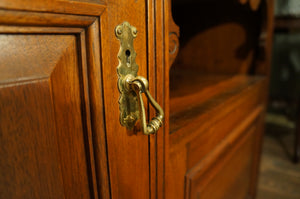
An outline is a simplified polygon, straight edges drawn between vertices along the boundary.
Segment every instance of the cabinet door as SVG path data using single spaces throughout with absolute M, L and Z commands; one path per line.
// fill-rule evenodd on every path
M 163 28 L 162 24 L 163 20 L 163 1 L 155 1 L 151 0 L 143 1 L 132 0 L 120 1 L 116 1 L 110 0 L 107 6 L 109 23 L 102 26 L 107 25 L 107 31 L 102 34 L 102 44 L 103 66 L 103 85 L 106 128 L 107 148 L 109 168 L 111 191 L 112 198 L 127 198 L 131 199 L 163 198 L 164 166 L 164 130 L 162 126 L 156 134 L 144 135 L 139 128 L 139 121 L 137 121 L 134 129 L 130 130 L 120 125 L 120 118 L 119 103 L 120 95 L 117 83 L 118 82 L 117 67 L 119 64 L 118 55 L 120 48 L 120 42 L 114 34 L 116 26 L 126 21 L 137 29 L 137 35 L 133 42 L 134 49 L 137 55 L 135 61 L 139 67 L 137 75 L 147 78 L 149 81 L 149 89 L 151 94 L 157 101 L 162 106 L 164 100 L 163 95 L 165 88 L 163 88 L 164 72 L 164 51 L 163 47 L 164 43 L 164 36 L 162 32 Z M 146 98 L 144 98 L 147 118 L 151 119 L 155 116 L 155 112 L 153 108 L 148 107 Z
M 1 198 L 65 198 L 89 198 L 89 169 L 86 163 L 88 156 L 87 151 L 88 145 L 85 141 L 88 135 L 85 118 L 87 114 L 83 107 L 85 91 L 81 87 L 82 81 L 82 71 L 77 54 L 76 37 L 72 35 L 26 35 L 0 34 L 1 56 L 0 95 L 1 101 L 0 105 L 1 151 Z
M 30 199 L 37 198 L 93 198 L 97 194 L 95 164 L 95 158 L 93 150 L 93 134 L 101 133 L 91 122 L 91 114 L 99 114 L 98 106 L 91 112 L 91 107 L 95 106 L 90 95 L 95 91 L 88 92 L 98 77 L 95 68 L 100 66 L 99 62 L 93 63 L 100 56 L 95 53 L 99 47 L 99 41 L 96 36 L 98 19 L 79 17 L 72 15 L 41 13 L 22 11 L 1 11 L 0 18 L 3 24 L 0 29 L 0 45 L 1 49 L 0 60 L 0 154 L 1 158 L 0 165 L 0 198 L 26 198 Z M 84 26 L 90 25 L 87 29 L 75 27 L 79 25 Z M 85 43 L 94 36 L 97 38 Z M 96 57 L 87 59 L 87 55 Z M 91 35 L 85 36 L 87 31 Z M 102 116 L 98 118 L 100 124 Z M 90 76 L 92 71 L 94 76 Z
M 159 191 L 162 195 L 163 173 L 163 132 L 159 132 L 159 138 L 155 135 L 147 136 L 138 130 L 128 130 L 119 123 L 119 97 L 117 68 L 120 43 L 115 34 L 115 26 L 127 21 L 138 29 L 138 35 L 134 42 L 134 47 L 137 54 L 136 61 L 139 66 L 138 74 L 150 80 L 150 91 L 160 95 L 154 86 L 155 80 L 162 81 L 163 74 L 158 78 L 153 77 L 157 71 L 154 66 L 155 58 L 154 6 L 159 5 L 156 9 L 162 9 L 163 2 L 126 0 L 127 1 L 105 0 L 60 0 L 44 1 L 34 0 L 25 2 L 20 0 L 0 1 L 0 45 L 1 49 L 0 60 L 0 198 L 30 198 L 64 198 L 68 199 L 85 198 L 156 198 Z M 162 52 L 157 51 L 161 63 Z M 164 44 L 161 36 L 160 45 Z M 161 71 L 164 65 L 159 65 Z M 161 96 L 159 103 L 164 100 Z M 163 17 L 160 12 L 159 17 Z

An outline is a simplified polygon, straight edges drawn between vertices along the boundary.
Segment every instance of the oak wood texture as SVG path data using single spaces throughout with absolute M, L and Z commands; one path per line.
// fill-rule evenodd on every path
M 170 130 L 172 130 L 172 125 L 175 125 L 174 129 L 170 136 L 170 168 L 168 168 L 171 176 L 168 185 L 170 189 L 177 189 L 176 193 L 169 192 L 169 198 L 183 198 L 184 194 L 186 198 L 193 198 L 197 191 L 193 189 L 188 191 L 184 182 L 191 170 L 195 170 L 195 165 L 201 165 L 207 158 L 211 159 L 210 163 L 206 163 L 208 168 L 218 163 L 221 157 L 226 155 L 230 147 L 224 147 L 218 151 L 224 155 L 216 155 L 216 147 L 219 147 L 221 142 L 232 142 L 230 137 L 237 131 L 241 133 L 245 131 L 258 116 L 262 113 L 263 109 L 256 106 L 262 101 L 263 97 L 265 80 L 261 78 L 242 76 L 231 76 L 216 78 L 219 76 L 215 76 L 215 85 L 212 84 L 212 76 L 204 76 L 202 81 L 206 83 L 207 87 L 195 95 L 187 95 L 181 98 L 200 99 L 198 103 L 191 103 L 188 99 L 181 102 L 188 103 L 182 106 L 185 107 L 185 111 L 179 111 L 175 122 L 171 112 L 170 119 Z M 224 186 L 228 183 L 228 189 L 232 186 L 239 185 L 227 182 L 225 178 L 223 182 L 213 188 L 219 187 L 219 192 L 215 190 L 220 198 L 225 198 L 225 188 L 220 190 L 220 186 Z M 250 177 L 252 165 L 252 161 L 247 163 L 247 172 L 248 178 L 245 178 L 241 181 L 249 185 L 251 181 Z M 252 151 L 242 156 L 249 157 L 255 154 L 257 154 Z M 212 92 L 217 92 L 213 97 L 209 96 Z M 202 176 L 199 180 L 204 181 L 205 177 Z M 199 102 L 201 108 L 196 107 Z M 239 142 L 237 136 L 235 142 Z M 234 129 L 245 129 L 243 130 L 232 130 Z M 189 111 L 192 116 L 189 118 Z M 243 85 L 243 81 L 248 82 Z M 181 105 L 177 102 L 177 107 Z M 242 196 L 247 191 L 243 191 Z M 170 105 L 173 99 L 171 97 Z M 194 105 L 193 109 L 190 105 Z M 203 171 L 204 175 L 208 175 Z M 175 116 L 178 113 L 174 112 Z
M 240 198 L 246 198 L 248 189 L 249 188 L 252 157 L 247 155 L 252 153 L 255 126 L 245 132 L 242 125 L 239 129 L 234 130 L 228 138 L 222 142 L 213 150 L 211 155 L 198 164 L 187 173 L 187 180 L 186 184 L 188 192 L 186 192 L 186 197 L 189 198 Z M 241 136 L 238 144 L 234 143 L 238 140 L 237 136 Z M 215 190 L 216 187 L 220 187 L 218 191 Z M 236 187 L 240 187 L 237 191 Z
M 173 17 L 180 30 L 180 49 L 174 62 L 169 61 L 169 100 L 167 101 L 170 105 L 167 115 L 169 122 L 169 134 L 166 188 L 166 198 L 197 198 L 230 199 L 255 198 L 258 169 L 264 125 L 264 117 L 269 75 L 270 54 L 272 35 L 272 15 L 273 1 L 266 0 L 258 1 L 178 1 L 173 1 Z
M 168 1 L 159 1 L 149 0 L 148 2 L 148 44 L 147 58 L 148 60 L 148 79 L 152 82 L 150 87 L 151 93 L 155 94 L 156 100 L 163 108 L 165 111 L 169 107 L 165 100 L 168 99 L 168 88 L 166 84 L 166 77 L 168 73 L 168 59 L 169 61 L 168 52 L 168 47 L 166 42 L 168 38 L 166 33 L 168 30 L 164 20 L 168 20 L 166 9 L 168 9 Z M 166 119 L 164 124 L 156 135 L 152 135 L 149 137 L 150 147 L 150 198 L 165 198 L 165 185 L 166 159 L 166 155 L 168 148 L 168 131 L 166 130 L 168 123 Z M 149 109 L 149 119 L 155 116 L 154 109 Z
M 29 35 L 1 35 L 0 39 L 3 50 L 1 59 L 2 73 L 1 117 L 2 137 L 1 155 L 7 161 L 1 161 L 1 170 L 6 183 L 1 184 L 2 198 L 60 198 L 64 197 L 71 198 L 90 198 L 89 183 L 90 170 L 85 161 L 89 158 L 86 153 L 85 139 L 88 135 L 88 131 L 82 129 L 87 125 L 82 117 L 84 113 L 81 106 L 85 94 L 81 88 L 80 69 L 78 61 L 75 36 L 55 36 L 43 35 L 33 37 Z M 11 46 L 5 49 L 3 46 Z M 36 55 L 40 57 L 35 59 Z M 33 58 L 36 62 L 32 62 Z
M 217 187 L 224 185 L 218 192 L 214 192 L 216 198 L 223 198 L 232 194 L 237 186 L 242 185 L 238 196 L 254 195 L 259 157 L 259 145 L 263 128 L 262 122 L 266 87 L 268 80 L 271 23 L 261 23 L 264 17 L 270 21 L 271 0 L 262 1 L 257 9 L 252 9 L 249 4 L 221 3 L 224 7 L 203 1 L 205 5 L 198 8 L 204 12 L 196 12 L 200 15 L 195 33 L 201 36 L 189 46 L 189 38 L 183 28 L 181 35 L 182 52 L 179 48 L 179 31 L 176 20 L 185 19 L 172 12 L 171 1 L 99 0 L 57 0 L 37 1 L 5 0 L 0 2 L 0 43 L 2 47 L 0 65 L 0 157 L 0 198 L 96 198 L 152 198 L 182 198 L 207 197 Z M 139 75 L 148 78 L 150 92 L 164 109 L 166 118 L 164 125 L 156 135 L 144 136 L 138 126 L 131 132 L 119 124 L 119 92 L 117 86 L 117 74 L 119 43 L 114 34 L 114 28 L 125 20 L 137 28 L 138 35 L 133 44 L 137 55 L 136 61 L 139 66 Z M 235 20 L 228 20 L 234 24 L 221 24 L 228 22 L 218 18 L 227 14 Z M 156 114 L 148 105 L 147 112 L 149 119 Z M 195 51 L 201 54 L 193 58 L 189 55 Z M 208 12 L 213 8 L 217 8 L 217 12 Z M 228 173 L 222 173 L 222 166 Z M 262 78 L 252 74 L 262 74 Z M 221 40 L 225 33 L 227 39 Z M 229 173 L 236 177 L 229 178 Z M 198 170 L 204 165 L 206 169 Z M 239 173 L 234 173 L 236 167 Z
M 98 198 L 98 187 L 101 196 L 108 197 L 109 192 L 107 168 L 105 139 L 97 139 L 104 136 L 102 102 L 101 93 L 101 79 L 99 53 L 95 54 L 99 48 L 99 35 L 98 19 L 91 17 L 44 13 L 18 12 L 2 10 L 1 15 L 2 24 L 7 24 L 13 26 L 0 26 L 6 50 L 1 61 L 2 86 L 17 89 L 23 85 L 44 81 L 50 90 L 40 88 L 41 93 L 50 92 L 48 98 L 29 98 L 31 92 L 23 93 L 29 102 L 20 104 L 19 110 L 25 109 L 24 118 L 20 118 L 19 122 L 26 119 L 25 115 L 30 113 L 34 118 L 38 116 L 39 120 L 29 120 L 26 124 L 26 132 L 36 134 L 35 130 L 29 127 L 41 124 L 51 118 L 56 123 L 57 127 L 46 131 L 44 135 L 53 137 L 59 143 L 54 143 L 47 148 L 59 149 L 54 158 L 59 159 L 55 162 L 50 158 L 44 157 L 46 162 L 61 167 L 55 174 L 64 182 L 59 189 L 66 189 L 61 196 L 69 198 L 84 197 L 91 197 Z M 43 184 L 47 187 L 51 182 L 45 170 L 45 179 L 40 179 L 32 182 L 32 186 L 25 187 L 13 183 L 9 184 L 1 183 L 1 189 L 11 190 L 5 194 L 19 194 L 17 198 L 40 198 L 38 194 L 48 193 L 49 198 L 60 198 L 53 189 L 40 188 L 34 185 Z M 38 99 L 50 101 L 53 105 L 40 108 L 44 112 L 29 113 Z M 9 122 L 16 123 L 15 110 L 10 112 L 10 116 L 1 125 L 2 129 L 9 131 L 6 126 Z M 7 158 L 12 159 L 22 156 L 16 151 L 9 151 Z M 36 173 L 35 164 L 29 164 L 23 170 L 29 172 Z M 60 108 L 56 115 L 48 116 L 54 106 Z M 97 88 L 89 93 L 87 80 L 91 86 L 97 82 Z M 72 38 L 72 41 L 65 42 L 64 36 L 54 35 L 55 33 L 69 35 L 67 38 Z M 1 171 L 9 173 L 9 169 L 14 169 L 17 165 L 13 164 Z M 40 150 L 37 146 L 30 151 L 29 155 Z M 90 124 L 90 111 L 96 121 Z M 93 101 L 93 94 L 96 90 L 97 99 Z M 63 82 L 68 80 L 69 69 L 71 77 L 70 82 Z M 87 68 L 94 73 L 87 75 Z M 26 176 L 18 175 L 18 179 L 26 178 Z M 42 174 L 44 163 L 39 168 Z M 86 39 L 90 44 L 86 49 Z M 14 143 L 15 148 L 21 143 Z M 91 104 L 89 100 L 89 94 L 91 94 Z M 96 157 L 94 162 L 94 148 Z M 24 148 L 31 146 L 25 144 Z M 5 101 L 2 97 L 1 103 Z M 71 94 L 67 94 L 70 89 Z M 60 137 L 55 137 L 56 133 Z M 41 164 L 37 160 L 36 164 Z M 57 64 L 64 66 L 58 67 Z M 19 142 L 24 141 L 20 138 Z M 102 149 L 97 151 L 98 147 Z M 65 68 L 63 70 L 57 68 Z
M 90 49 L 85 49 L 85 40 L 92 36 L 95 32 L 88 36 L 85 36 L 85 30 L 89 31 L 94 28 L 99 21 L 95 18 L 83 17 L 74 17 L 71 15 L 60 15 L 44 13 L 17 12 L 13 15 L 11 11 L 7 11 L 1 10 L 1 17 L 2 21 L 11 21 L 12 26 L 2 26 L 1 32 L 3 37 L 9 37 L 8 41 L 12 44 L 11 48 L 5 47 L 8 49 L 1 60 L 1 69 L 3 76 L 2 83 L 5 88 L 7 84 L 11 87 L 16 89 L 23 84 L 42 80 L 47 82 L 47 78 L 50 78 L 52 73 L 57 75 L 53 76 L 54 81 L 53 85 L 49 80 L 50 91 L 49 100 L 53 102 L 52 108 L 48 106 L 40 109 L 45 111 L 35 115 L 31 113 L 34 117 L 39 117 L 40 120 L 29 120 L 27 126 L 27 131 L 35 135 L 35 130 L 30 128 L 30 125 L 39 125 L 39 123 L 47 121 L 47 117 L 51 118 L 46 113 L 52 110 L 54 106 L 57 107 L 67 105 L 65 111 L 60 110 L 60 114 L 51 116 L 56 122 L 57 127 L 51 130 L 45 132 L 48 137 L 60 132 L 59 136 L 52 139 L 58 139 L 58 143 L 53 145 L 54 149 L 60 147 L 55 158 L 58 158 L 58 162 L 54 162 L 49 158 L 49 163 L 59 165 L 63 171 L 58 170 L 56 174 L 64 183 L 60 188 L 65 190 L 61 197 L 69 197 L 73 198 L 80 197 L 98 197 L 97 188 L 100 190 L 101 194 L 105 196 L 109 192 L 109 188 L 105 187 L 108 183 L 106 163 L 107 165 L 105 149 L 96 153 L 105 164 L 94 163 L 94 155 L 89 110 L 87 78 L 87 63 L 90 70 L 94 67 L 99 68 L 98 63 L 92 63 L 94 58 L 92 57 L 99 42 L 97 38 L 91 41 L 92 45 Z M 42 181 L 32 181 L 33 185 L 22 191 L 23 185 L 10 184 L 1 183 L 1 189 L 11 190 L 5 194 L 20 194 L 17 198 L 40 198 L 38 194 L 44 194 L 52 190 L 47 197 L 54 198 L 60 197 L 53 189 L 40 188 L 33 184 L 51 184 L 45 171 L 45 179 L 41 179 Z M 61 36 L 49 36 L 54 33 L 58 33 L 69 34 L 73 41 L 71 50 L 66 51 L 69 47 L 70 42 L 55 41 Z M 65 85 L 63 81 L 65 76 L 68 74 L 68 69 L 57 69 L 56 64 L 66 67 L 70 64 L 75 72 L 70 75 L 72 81 Z M 30 109 L 35 109 L 34 104 L 40 98 L 33 98 L 31 103 L 28 107 L 23 103 L 17 108 L 21 110 L 27 108 L 27 114 Z M 6 125 L 10 122 L 17 123 L 16 117 L 13 117 L 14 111 L 10 111 L 10 115 L 1 127 L 7 131 Z M 23 171 L 37 172 L 33 164 L 29 164 Z M 13 159 L 22 155 L 16 152 L 10 151 L 8 158 Z M 100 145 L 105 148 L 105 140 L 98 140 L 94 139 L 94 142 Z M 104 177 L 99 179 L 101 186 L 97 187 L 96 175 L 100 175 Z M 103 116 L 100 111 L 101 116 L 98 118 L 97 125 L 102 125 Z M 9 169 L 14 169 L 17 165 L 12 164 L 7 170 L 0 170 L 9 173 Z M 38 32 L 41 36 L 42 40 L 36 40 Z M 47 87 L 39 89 L 47 94 Z M 97 129 L 99 135 L 104 134 L 103 130 Z M 39 150 L 38 146 L 36 149 L 31 151 L 28 155 Z M 86 61 L 86 53 L 92 56 Z M 73 92 L 68 95 L 67 92 L 71 87 Z M 28 98 L 31 92 L 26 92 L 24 95 Z M 72 93 L 77 101 L 72 102 Z M 42 173 L 45 163 L 39 168 Z M 26 176 L 19 175 L 18 179 L 26 178 Z M 73 130 L 72 128 L 76 128 L 74 136 L 72 136 Z M 86 27 L 86 29 L 75 27 L 77 26 Z M 63 115 L 68 118 L 60 119 Z M 56 97 L 54 97 L 54 85 L 55 89 Z M 76 113 L 72 113 L 73 106 Z M 15 147 L 21 143 L 14 143 Z M 57 46 L 62 42 L 61 48 Z M 2 97 L 0 102 L 5 102 Z M 101 97 L 96 100 L 101 102 Z M 24 147 L 30 147 L 26 143 Z M 4 35 L 7 33 L 12 33 L 9 35 Z M 36 164 L 41 164 L 38 160 Z M 66 54 L 64 51 L 71 52 Z M 38 26 L 47 26 L 41 28 Z M 89 22 L 85 19 L 89 18 Z M 91 108 L 95 105 L 91 104 Z M 10 189 L 15 186 L 15 189 Z M 75 122 L 74 126 L 71 125 Z
M 163 126 L 157 135 L 145 136 L 137 128 L 133 131 L 126 130 L 119 122 L 118 92 L 116 68 L 118 64 L 117 55 L 119 48 L 119 43 L 114 34 L 115 26 L 127 20 L 138 29 L 138 37 L 133 43 L 138 55 L 136 60 L 139 66 L 139 74 L 149 79 L 151 93 L 164 108 L 165 90 L 164 84 L 166 72 L 164 66 L 167 62 L 165 56 L 165 30 L 164 23 L 167 4 L 163 1 L 121 1 L 76 0 L 23 1 L 0 1 L 0 29 L 4 50 L 0 60 L 1 88 L 5 89 L 0 99 L 1 106 L 5 106 L 1 113 L 1 145 L 1 154 L 6 153 L 5 159 L 1 159 L 1 166 L 5 167 L 1 172 L 0 190 L 6 189 L 3 198 L 160 198 L 164 198 L 165 160 L 165 144 L 167 139 Z M 9 127 L 15 123 L 24 124 L 23 137 L 17 138 L 20 128 L 12 133 Z M 24 158 L 19 160 L 18 163 L 25 161 L 22 169 L 16 164 L 15 159 L 35 155 L 28 165 Z M 26 153 L 18 150 L 18 146 L 31 149 Z M 33 178 L 26 186 L 24 181 L 28 179 L 26 173 Z M 150 108 L 149 117 L 154 116 L 154 111 Z M 33 143 L 29 142 L 31 136 L 35 138 Z M 40 131 L 46 135 L 40 137 Z M 24 112 L 23 117 L 16 117 Z M 26 114 L 34 119 L 27 119 Z M 25 84 L 29 88 L 22 88 Z M 11 179 L 16 179 L 7 183 Z
M 227 110 L 232 102 L 237 105 L 237 101 L 242 99 L 242 91 L 246 92 L 252 89 L 257 85 L 261 86 L 263 78 L 259 77 L 251 77 L 242 75 L 236 76 L 229 76 L 206 75 L 202 77 L 198 75 L 197 79 L 194 79 L 188 74 L 189 80 L 185 79 L 180 79 L 181 84 L 178 85 L 178 89 L 173 89 L 170 94 L 170 107 L 172 110 L 170 117 L 171 122 L 170 125 L 170 133 L 173 133 L 174 131 L 178 131 L 182 128 L 187 128 L 187 123 L 193 123 L 194 120 L 198 120 L 198 116 L 201 116 L 206 114 L 214 116 L 216 113 L 220 113 L 221 106 L 227 105 Z
M 8 1 L 6 0 L 0 2 L 0 8 L 4 9 L 13 10 L 21 10 L 32 11 L 43 12 L 62 13 L 73 14 L 84 15 L 88 15 L 99 16 L 105 8 L 106 2 L 108 1 L 98 0 L 82 0 L 84 1 L 78 0 L 49 0 L 45 1 L 33 0 L 28 1 L 16 0 L 12 0 Z
M 125 20 L 137 28 L 138 34 L 134 42 L 134 48 L 137 53 L 136 62 L 139 66 L 138 74 L 147 78 L 147 31 L 145 22 L 146 20 L 146 5 L 145 1 L 111 1 L 107 6 L 107 10 L 106 14 L 109 20 L 101 24 L 101 29 L 105 31 L 103 34 L 102 43 L 104 51 L 102 51 L 103 63 L 106 67 L 103 67 L 103 77 L 104 103 L 107 137 L 107 149 L 108 153 L 111 193 L 112 198 L 150 198 L 150 186 L 149 137 L 144 135 L 137 128 L 133 131 L 128 130 L 119 124 L 119 108 L 118 104 L 119 96 L 117 85 L 118 76 L 116 74 L 116 67 L 119 65 L 117 56 L 120 46 L 119 42 L 113 33 L 116 25 L 123 23 Z

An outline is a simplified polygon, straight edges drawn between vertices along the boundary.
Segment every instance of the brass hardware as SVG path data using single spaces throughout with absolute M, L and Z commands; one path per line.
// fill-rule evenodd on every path
M 120 94 L 119 104 L 120 114 L 120 121 L 121 125 L 127 127 L 128 129 L 132 129 L 139 117 L 138 109 L 137 98 L 134 92 L 129 92 L 128 88 L 125 88 L 124 85 L 125 85 L 123 81 L 126 75 L 137 76 L 138 66 L 135 61 L 136 53 L 133 47 L 133 40 L 137 34 L 136 28 L 134 28 L 127 22 L 123 22 L 125 23 L 119 25 L 115 28 L 115 32 L 116 36 L 120 41 L 120 49 L 118 54 L 119 64 L 117 68 L 118 76 L 119 76 L 118 83 L 118 87 Z
M 163 110 L 159 105 L 153 98 L 150 93 L 148 87 L 148 81 L 144 78 L 140 76 L 134 77 L 130 75 L 129 75 L 125 77 L 125 81 L 124 82 L 126 87 L 130 87 L 135 93 L 136 94 L 139 106 L 139 117 L 141 124 L 143 133 L 147 135 L 156 133 L 161 126 L 162 126 L 164 118 L 164 114 Z M 147 126 L 146 119 L 146 117 L 144 105 L 142 97 L 142 93 L 146 93 L 145 94 L 148 99 L 150 103 L 155 109 L 158 113 L 156 117 L 152 118 L 152 119 Z
M 129 24 L 127 21 L 115 27 L 115 32 L 116 36 L 120 41 L 120 49 L 118 54 L 119 64 L 117 68 L 118 76 L 119 76 L 118 83 L 118 87 L 120 94 L 119 104 L 120 114 L 120 121 L 121 125 L 129 129 L 133 129 L 134 125 L 139 118 L 140 120 L 143 133 L 147 135 L 156 133 L 162 124 L 164 117 L 164 113 L 162 109 L 159 105 L 153 98 L 150 94 L 148 88 L 148 81 L 144 78 L 140 76 L 137 76 L 138 66 L 135 61 L 136 53 L 133 47 L 133 41 L 137 34 L 137 29 Z M 146 115 L 143 101 L 142 96 L 144 92 L 151 105 L 154 107 L 158 114 L 147 125 L 146 120 Z

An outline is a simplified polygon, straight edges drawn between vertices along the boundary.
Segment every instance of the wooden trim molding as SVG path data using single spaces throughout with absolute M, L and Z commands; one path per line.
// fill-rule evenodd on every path
M 179 25 L 178 27 L 174 21 L 172 14 L 172 5 L 171 0 L 169 0 L 169 7 L 168 5 L 169 11 L 168 10 L 169 14 L 169 65 L 171 66 L 175 59 L 178 53 L 179 49 L 179 40 L 180 32 Z
M 201 191 L 203 188 L 200 190 L 197 189 L 197 179 L 203 178 L 207 178 L 206 183 L 201 185 L 201 186 L 205 187 L 214 177 L 217 173 L 221 171 L 222 167 L 226 164 L 226 159 L 231 159 L 223 155 L 234 148 L 238 148 L 240 145 L 244 144 L 245 138 L 252 135 L 255 130 L 256 126 L 253 126 L 256 122 L 263 110 L 263 106 L 258 106 L 237 128 L 233 130 L 233 132 L 216 147 L 211 153 L 211 155 L 206 157 L 197 164 L 186 173 L 185 188 L 186 186 L 185 193 L 185 198 L 196 198 L 192 195 L 198 192 L 198 198 L 200 194 L 201 196 Z M 216 165 L 218 172 L 214 171 L 211 176 L 205 176 L 208 170 L 212 170 L 211 165 Z M 236 141 L 242 138 L 240 142 Z M 214 163 L 218 161 L 219 165 Z
M 261 1 L 262 0 L 240 0 L 240 3 L 243 4 L 249 3 L 250 8 L 254 11 L 255 11 L 259 8 Z
M 75 35 L 78 47 L 78 53 L 81 75 L 81 96 L 84 103 L 82 108 L 84 124 L 85 148 L 86 152 L 91 194 L 95 199 L 100 198 L 110 198 L 110 192 L 106 143 L 106 137 L 104 117 L 102 81 L 101 55 L 100 44 L 100 28 L 101 14 L 105 7 L 101 5 L 96 13 L 94 4 L 84 4 L 85 8 L 81 10 L 91 11 L 92 15 L 100 14 L 98 16 L 84 15 L 59 14 L 27 11 L 0 10 L 0 34 L 64 34 Z M 72 12 L 78 14 L 86 14 L 80 11 L 80 5 L 75 3 L 72 8 Z M 0 7 L 10 7 L 7 5 L 1 5 L 9 1 L 0 2 Z M 56 3 L 54 7 L 59 9 Z M 79 10 L 73 9 L 74 7 L 79 9 Z M 45 3 L 40 4 L 45 6 Z M 61 3 L 67 3 L 62 1 Z
M 87 0 L 86 2 L 82 2 L 70 0 L 49 0 L 45 1 L 35 0 L 28 1 L 18 0 L 11 0 L 9 1 L 0 1 L 0 9 L 2 8 L 14 10 L 25 11 L 47 12 L 56 13 L 75 14 L 79 15 L 100 16 L 103 11 L 106 7 L 106 3 L 102 0 L 98 0 L 98 3 L 95 3 L 95 1 L 91 1 Z

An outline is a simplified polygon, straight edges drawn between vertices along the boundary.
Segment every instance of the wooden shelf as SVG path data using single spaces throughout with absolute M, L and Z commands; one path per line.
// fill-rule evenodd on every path
M 231 104 L 231 108 L 234 109 L 234 104 L 249 92 L 253 91 L 256 89 L 260 88 L 265 78 L 260 76 L 236 75 L 215 75 L 217 74 L 210 75 L 204 74 L 206 75 L 190 74 L 186 74 L 178 75 L 171 80 L 170 93 L 170 133 L 172 134 L 181 130 L 182 129 L 192 129 L 187 127 L 191 125 L 197 127 L 196 123 L 205 123 L 208 118 L 212 121 L 212 117 L 216 116 L 223 111 L 228 104 Z

